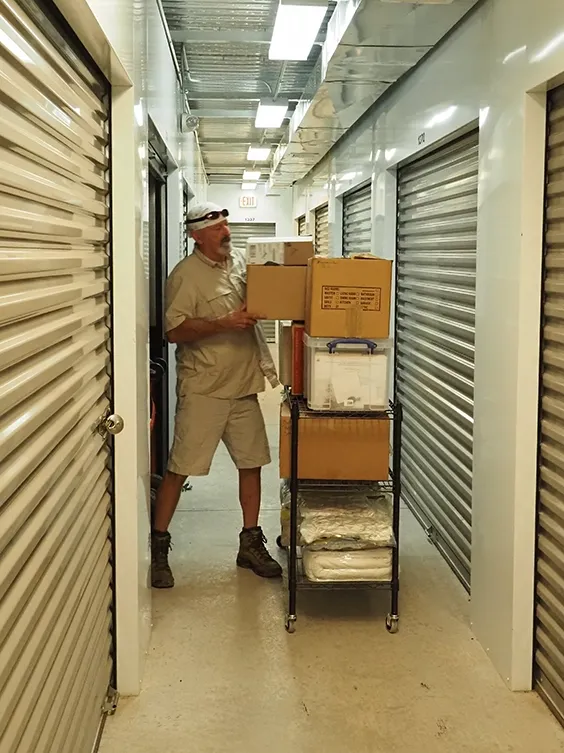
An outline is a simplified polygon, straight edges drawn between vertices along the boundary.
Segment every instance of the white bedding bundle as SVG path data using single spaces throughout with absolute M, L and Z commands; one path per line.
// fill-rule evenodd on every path
M 337 551 L 349 551 L 368 550 L 395 546 L 392 524 L 392 501 L 390 495 L 382 493 L 376 485 L 351 486 L 345 487 L 314 487 L 300 489 L 298 501 L 298 542 L 300 546 L 307 546 L 310 552 L 322 550 Z M 281 503 L 282 543 L 287 546 L 289 537 L 289 516 L 290 492 L 288 482 L 283 482 L 281 486 Z
M 388 547 L 353 551 L 311 551 L 308 547 L 303 550 L 302 557 L 304 572 L 308 579 L 319 582 L 324 581 L 390 581 L 392 574 L 392 549 Z

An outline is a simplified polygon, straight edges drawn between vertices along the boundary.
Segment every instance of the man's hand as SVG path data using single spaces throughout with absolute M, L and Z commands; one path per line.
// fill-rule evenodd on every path
M 235 311 L 221 319 L 222 323 L 226 329 L 247 329 L 254 327 L 260 317 L 247 312 L 246 307 L 242 307 L 241 309 Z

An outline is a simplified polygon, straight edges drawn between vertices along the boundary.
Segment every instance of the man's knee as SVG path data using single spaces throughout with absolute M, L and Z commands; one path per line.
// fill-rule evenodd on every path
M 167 470 L 163 479 L 163 483 L 167 483 L 176 488 L 181 488 L 185 483 L 188 477 L 187 475 L 183 475 L 172 472 Z

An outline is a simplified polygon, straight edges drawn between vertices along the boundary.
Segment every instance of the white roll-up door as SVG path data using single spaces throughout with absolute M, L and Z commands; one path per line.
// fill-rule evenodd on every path
M 306 235 L 306 216 L 304 215 L 300 217 L 299 217 L 297 223 L 298 221 L 298 236 L 302 236 Z
M 406 166 L 398 171 L 398 216 L 396 334 L 396 395 L 403 405 L 405 418 L 402 439 L 402 492 L 404 499 L 424 525 L 429 535 L 466 587 L 470 589 L 473 443 L 475 284 L 477 225 L 478 135 L 474 132 Z
M 108 89 L 91 67 L 52 6 L 48 18 L 29 1 L 0 0 L 0 750 L 4 753 L 91 753 L 113 672 L 112 595 L 111 459 L 109 443 L 97 428 L 111 407 L 108 129 L 109 107 Z
M 562 270 L 564 266 L 564 86 L 552 92 L 549 96 L 544 273 L 544 287 L 542 323 L 541 386 L 538 511 L 537 530 L 537 566 L 535 647 L 534 672 L 537 689 L 564 724 L 564 289 L 562 285 Z
M 315 250 L 316 254 L 327 255 L 329 254 L 329 236 L 328 213 L 328 203 L 315 210 Z
M 368 184 L 347 194 L 343 197 L 343 256 L 349 256 L 354 254 L 371 252 L 372 218 L 371 184 Z
M 245 250 L 248 238 L 267 237 L 274 237 L 276 234 L 276 227 L 275 223 L 230 223 L 230 228 L 233 247 Z M 269 320 L 261 323 L 268 343 L 276 343 L 276 323 Z

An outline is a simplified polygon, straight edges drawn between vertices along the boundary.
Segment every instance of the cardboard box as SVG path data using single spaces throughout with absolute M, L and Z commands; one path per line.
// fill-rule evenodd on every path
M 255 238 L 247 240 L 247 265 L 263 265 L 269 263 L 288 266 L 307 266 L 309 259 L 314 256 L 314 246 L 312 237 L 305 236 L 293 238 Z
M 354 418 L 327 418 L 319 413 L 315 418 L 305 417 L 299 419 L 299 444 L 298 475 L 299 479 L 308 479 L 350 481 L 373 481 L 386 480 L 388 476 L 390 449 L 390 433 L 391 421 L 385 420 Z M 288 403 L 282 402 L 280 417 L 280 478 L 290 478 L 291 444 L 291 418 Z
M 306 331 L 312 337 L 385 339 L 389 337 L 392 276 L 392 261 L 376 258 L 325 258 L 317 257 L 311 259 L 308 265 L 306 320 Z
M 294 395 L 302 395 L 304 391 L 304 338 L 305 324 L 298 322 L 282 324 L 279 329 L 279 378 L 282 385 L 290 387 Z
M 269 320 L 294 320 L 303 321 L 305 317 L 305 295 L 307 272 L 307 267 L 299 266 L 261 266 L 249 265 L 247 269 L 247 311 Z

